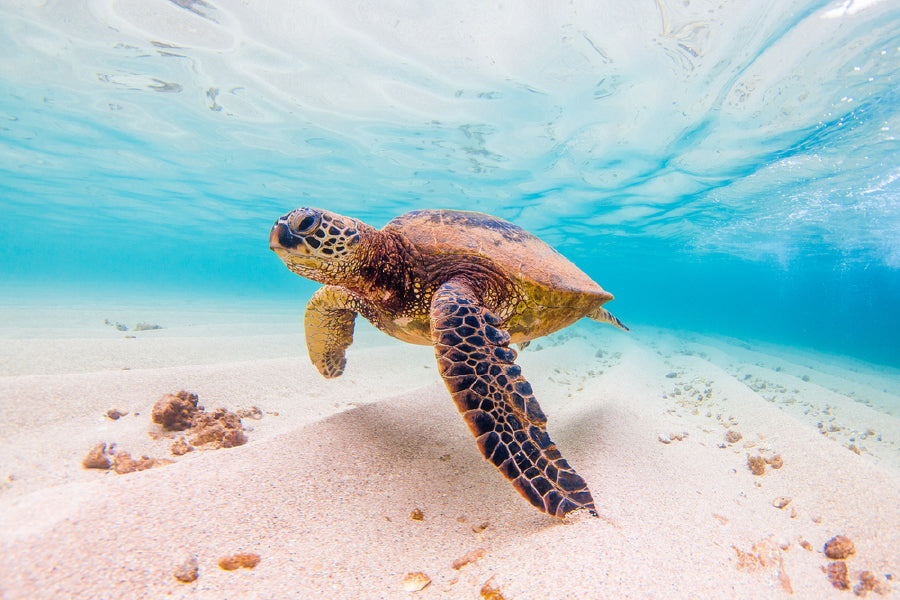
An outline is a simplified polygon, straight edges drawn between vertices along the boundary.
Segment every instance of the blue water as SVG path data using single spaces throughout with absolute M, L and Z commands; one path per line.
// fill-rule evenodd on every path
M 267 247 L 267 232 L 276 216 L 308 204 L 365 219 L 376 227 L 413 208 L 442 207 L 477 210 L 509 219 L 548 240 L 617 297 L 608 307 L 631 326 L 659 325 L 795 345 L 900 367 L 900 4 L 889 0 L 810 2 L 592 2 L 485 5 L 478 2 L 447 3 L 257 2 L 202 0 L 31 3 L 0 0 L 0 273 L 3 302 L 66 301 L 97 297 L 216 297 L 304 302 L 315 287 L 288 272 Z

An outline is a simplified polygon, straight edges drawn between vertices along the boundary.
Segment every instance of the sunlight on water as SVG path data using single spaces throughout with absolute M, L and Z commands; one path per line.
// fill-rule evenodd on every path
M 774 336 L 900 363 L 892 341 L 900 335 L 898 304 L 900 257 L 900 5 L 891 1 L 789 2 L 574 2 L 564 7 L 540 2 L 487 6 L 481 3 L 240 2 L 236 0 L 111 0 L 48 2 L 1 0 L 0 10 L 0 177 L 3 277 L 19 286 L 56 284 L 201 288 L 268 297 L 297 295 L 304 284 L 290 280 L 266 249 L 266 233 L 273 218 L 299 205 L 318 205 L 366 219 L 378 227 L 408 209 L 436 206 L 480 210 L 512 220 L 556 245 L 616 294 L 622 318 Z

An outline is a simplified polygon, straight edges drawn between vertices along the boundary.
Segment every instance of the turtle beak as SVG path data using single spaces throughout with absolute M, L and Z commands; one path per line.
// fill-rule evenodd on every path
M 273 226 L 270 232 L 269 241 L 269 247 L 273 251 L 284 260 L 288 255 L 308 255 L 309 253 L 302 241 L 302 237 L 295 234 L 291 229 L 286 216 L 278 219 Z
M 269 248 L 280 256 L 288 253 L 288 246 L 291 235 L 288 229 L 280 220 L 275 223 L 270 232 L 269 241 Z
M 310 252 L 306 245 L 302 242 L 302 238 L 293 233 L 286 222 L 284 216 L 275 223 L 270 232 L 269 241 L 269 246 L 287 266 L 296 265 L 304 267 L 313 267 L 317 265 L 317 261 L 314 257 L 310 256 Z

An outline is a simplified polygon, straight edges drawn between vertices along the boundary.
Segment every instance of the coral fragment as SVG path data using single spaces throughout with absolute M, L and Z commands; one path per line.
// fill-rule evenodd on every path
M 463 567 L 471 563 L 474 563 L 485 555 L 485 551 L 482 547 L 467 553 L 461 557 L 453 561 L 452 566 L 453 570 L 459 570 Z
M 765 474 L 766 461 L 760 456 L 748 456 L 748 467 L 754 476 L 761 476 Z
M 779 454 L 765 460 L 766 463 L 770 465 L 774 469 L 779 469 L 783 467 L 784 462 L 780 454 Z
M 83 468 L 107 469 L 111 466 L 109 460 L 106 454 L 106 444 L 102 443 L 90 450 L 86 457 L 82 461 Z
M 218 562 L 218 566 L 223 570 L 230 571 L 242 568 L 252 569 L 256 567 L 260 561 L 259 555 L 254 553 L 238 553 L 233 555 L 221 557 Z
M 825 543 L 824 551 L 827 557 L 834 560 L 842 560 L 855 553 L 855 547 L 852 541 L 844 535 L 837 535 Z
M 175 395 L 167 394 L 157 401 L 152 410 L 152 422 L 162 425 L 165 430 L 172 431 L 179 431 L 189 428 L 192 424 L 193 415 L 198 409 L 198 395 L 181 390 Z
M 199 575 L 199 570 L 197 558 L 188 555 L 182 563 L 177 566 L 173 573 L 175 579 L 183 583 L 189 583 L 195 581 Z
M 850 588 L 846 564 L 842 562 L 832 562 L 827 565 L 826 571 L 828 578 L 834 587 L 841 590 L 845 590 Z

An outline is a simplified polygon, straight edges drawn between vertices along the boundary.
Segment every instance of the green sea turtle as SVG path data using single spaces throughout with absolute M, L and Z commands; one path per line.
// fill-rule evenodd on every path
M 299 208 L 278 219 L 270 232 L 270 247 L 295 274 L 324 284 L 307 303 L 304 321 L 309 357 L 327 379 L 343 374 L 346 348 L 351 344 L 356 314 L 360 314 L 380 330 L 405 342 L 434 346 L 439 372 L 485 458 L 494 464 L 524 497 L 541 511 L 560 517 L 580 508 L 597 514 L 587 484 L 563 458 L 546 431 L 547 420 L 515 361 L 517 354 L 508 344 L 524 344 L 587 317 L 628 330 L 619 320 L 601 306 L 614 297 L 541 239 L 504 220 L 480 213 L 449 210 L 416 210 L 397 217 L 379 231 L 356 219 L 313 208 Z

